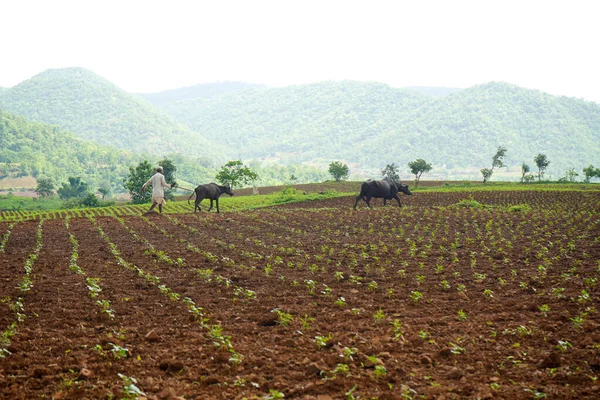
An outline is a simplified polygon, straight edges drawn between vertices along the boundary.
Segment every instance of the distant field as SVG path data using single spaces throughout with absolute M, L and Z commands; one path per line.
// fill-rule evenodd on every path
M 595 399 L 599 397 L 600 350 L 600 191 L 588 190 L 509 190 L 488 186 L 488 190 L 451 189 L 415 191 L 413 196 L 402 196 L 403 208 L 394 206 L 352 209 L 352 193 L 301 194 L 290 192 L 223 198 L 223 213 L 192 213 L 186 202 L 169 203 L 164 214 L 143 214 L 148 205 L 7 215 L 0 225 L 0 393 L 7 398 L 133 398 L 137 389 L 149 398 L 302 399 L 494 398 L 505 399 L 557 398 Z

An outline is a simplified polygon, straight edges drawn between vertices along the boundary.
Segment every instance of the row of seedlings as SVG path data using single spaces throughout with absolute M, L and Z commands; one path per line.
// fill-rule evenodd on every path
M 224 349 L 230 353 L 229 361 L 235 363 L 240 363 L 244 357 L 235 350 L 231 341 L 231 336 L 222 334 L 222 326 L 218 323 L 212 323 L 205 313 L 204 309 L 196 304 L 191 298 L 182 296 L 161 282 L 161 278 L 144 270 L 138 266 L 125 260 L 122 256 L 116 244 L 112 242 L 110 238 L 98 223 L 95 218 L 89 216 L 89 219 L 96 228 L 101 237 L 105 240 L 109 247 L 111 253 L 120 266 L 135 273 L 140 277 L 144 278 L 147 282 L 158 288 L 160 292 L 172 301 L 181 301 L 187 308 L 202 328 L 206 330 L 213 343 L 217 348 Z
M 17 286 L 20 294 L 16 299 L 9 304 L 9 308 L 15 314 L 15 319 L 0 335 L 0 358 L 4 358 L 12 353 L 8 350 L 11 343 L 11 339 L 17 332 L 18 325 L 24 321 L 26 317 L 25 312 L 24 298 L 26 293 L 33 287 L 32 277 L 33 267 L 38 258 L 43 245 L 42 240 L 43 224 L 44 220 L 42 218 L 38 224 L 38 228 L 36 234 L 36 243 L 35 247 L 26 260 L 24 267 L 25 272 L 21 280 Z

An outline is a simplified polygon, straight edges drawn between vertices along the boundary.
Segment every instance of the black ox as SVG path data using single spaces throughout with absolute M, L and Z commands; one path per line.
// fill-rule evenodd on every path
M 233 197 L 233 193 L 229 185 L 224 186 L 218 185 L 214 183 L 206 184 L 197 186 L 194 191 L 188 199 L 188 205 L 191 198 L 196 195 L 194 211 L 201 210 L 200 206 L 200 202 L 205 199 L 210 199 L 210 207 L 208 210 L 209 213 L 213 207 L 213 201 L 216 201 L 217 213 L 219 213 L 219 197 L 223 194 L 227 194 Z
M 361 199 L 365 201 L 368 206 L 371 207 L 370 202 L 371 198 L 384 198 L 384 207 L 387 200 L 395 199 L 400 207 L 402 206 L 398 195 L 401 192 L 407 195 L 412 195 L 412 193 L 409 189 L 408 185 L 386 178 L 382 180 L 369 180 L 362 183 L 360 193 L 356 198 L 354 209 L 356 209 L 358 203 Z

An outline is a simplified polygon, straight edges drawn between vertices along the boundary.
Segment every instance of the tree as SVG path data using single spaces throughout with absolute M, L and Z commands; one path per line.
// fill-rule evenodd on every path
M 551 162 L 547 160 L 547 158 L 545 154 L 539 153 L 538 155 L 534 157 L 534 160 L 538 168 L 538 181 L 541 181 L 542 178 L 546 169 L 550 163 Z
M 426 161 L 422 159 L 418 159 L 416 160 L 408 163 L 408 165 L 411 171 L 411 173 L 415 175 L 415 186 L 418 186 L 419 181 L 422 174 L 431 171 L 432 167 L 432 165 L 426 162 Z
M 330 166 L 329 167 L 328 171 L 332 176 L 337 183 L 341 180 L 347 179 L 349 175 L 349 169 L 347 165 L 342 163 L 338 161 L 335 161 L 328 165 Z
M 586 183 L 590 183 L 591 179 L 596 178 L 600 178 L 600 170 L 599 168 L 595 168 L 593 165 L 589 165 L 589 166 L 583 169 L 584 177 L 585 175 L 584 182 Z
M 99 189 L 98 187 L 98 191 L 102 196 L 102 200 L 104 200 L 106 196 L 110 195 L 111 193 L 111 189 L 108 187 L 100 187 Z
M 54 193 L 55 187 L 50 178 L 41 178 L 37 179 L 37 186 L 35 190 L 36 193 L 41 197 L 51 197 Z
M 526 174 L 530 172 L 530 167 L 524 162 L 523 161 L 521 168 L 522 175 L 521 178 L 521 183 L 523 183 L 525 182 L 525 178 Z
M 147 160 L 145 160 L 139 164 L 134 168 L 129 166 L 129 175 L 124 181 L 124 187 L 129 191 L 133 204 L 141 204 L 151 202 L 151 191 L 142 191 L 141 187 L 151 178 L 154 173 L 155 169 Z
M 505 166 L 502 161 L 505 156 L 507 150 L 504 146 L 499 146 L 496 153 L 492 159 L 492 168 L 484 168 L 480 170 L 483 176 L 483 183 L 485 184 L 489 179 L 492 176 L 494 168 L 501 168 Z
M 488 168 L 484 168 L 480 170 L 481 174 L 482 172 L 483 180 L 484 185 L 491 177 L 493 173 L 493 169 Z
M 575 171 L 575 169 L 574 168 L 570 168 L 565 174 L 565 176 L 563 179 L 563 181 L 572 183 L 576 181 L 576 177 L 580 175 Z
M 245 185 L 259 178 L 258 175 L 249 168 L 243 164 L 239 159 L 235 161 L 230 161 L 221 167 L 221 170 L 217 174 L 215 178 L 218 182 L 224 185 L 228 184 L 232 188 L 238 186 Z
M 381 173 L 384 178 L 388 178 L 394 181 L 398 181 L 400 180 L 398 172 L 399 172 L 399 167 L 394 163 L 386 165 L 386 166 L 381 172 Z
M 88 187 L 87 183 L 83 182 L 80 177 L 68 177 L 68 183 L 63 183 L 61 187 L 57 190 L 58 194 L 61 199 L 80 198 L 87 196 L 88 192 Z
M 169 184 L 176 184 L 175 178 L 175 174 L 177 169 L 172 160 L 166 158 L 158 162 L 158 165 L 163 168 L 163 174 L 165 177 L 165 181 Z M 165 199 L 172 201 L 176 199 L 173 193 L 174 189 L 168 188 L 164 190 L 165 195 Z
M 81 204 L 87 207 L 97 207 L 101 206 L 101 202 L 100 201 L 95 194 L 91 193 L 89 193 L 85 196 L 86 197 L 82 199 Z

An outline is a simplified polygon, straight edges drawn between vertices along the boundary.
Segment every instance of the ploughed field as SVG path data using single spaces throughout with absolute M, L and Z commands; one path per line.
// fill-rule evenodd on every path
M 491 191 L 464 193 L 421 193 L 401 197 L 405 208 L 394 206 L 352 209 L 353 199 L 348 197 L 242 212 L 64 218 L 0 223 L 0 396 L 7 399 L 99 399 L 144 397 L 158 399 L 257 399 L 296 398 L 300 399 L 501 398 L 600 398 L 600 328 L 598 280 L 600 276 L 600 194 L 592 191 Z M 456 203 L 470 198 L 490 208 L 456 207 Z

